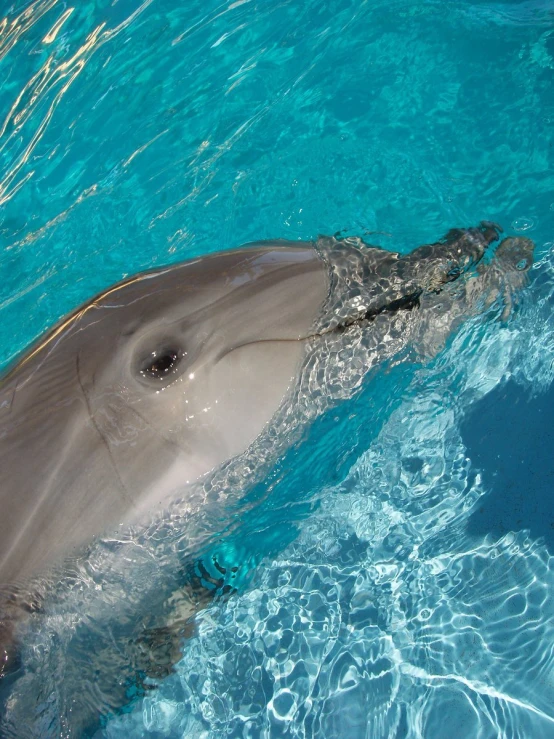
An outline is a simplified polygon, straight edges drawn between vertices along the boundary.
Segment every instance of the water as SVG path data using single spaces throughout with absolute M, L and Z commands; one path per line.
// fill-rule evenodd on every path
M 175 671 L 145 695 L 133 695 L 89 731 L 97 736 L 484 737 L 554 737 L 553 592 L 550 420 L 554 409 L 554 167 L 554 16 L 549 2 L 251 2 L 173 4 L 162 0 L 82 3 L 74 8 L 53 0 L 3 5 L 0 26 L 0 232 L 1 247 L 0 360 L 5 365 L 56 319 L 97 291 L 134 271 L 265 238 L 311 239 L 321 233 L 367 234 L 365 239 L 402 252 L 438 237 L 454 225 L 471 225 L 486 217 L 537 241 L 537 260 L 527 289 L 507 324 L 493 312 L 467 322 L 437 357 L 423 366 L 404 365 L 371 377 L 360 394 L 315 423 L 251 498 L 250 512 L 205 550 L 222 566 L 235 594 L 214 599 L 196 618 L 196 633 L 185 641 Z M 14 684 L 11 716 L 38 714 L 37 735 L 69 733 L 68 725 L 56 725 L 57 698 L 47 691 L 39 696 Z M 53 658 L 47 665 L 62 687 L 67 667 Z

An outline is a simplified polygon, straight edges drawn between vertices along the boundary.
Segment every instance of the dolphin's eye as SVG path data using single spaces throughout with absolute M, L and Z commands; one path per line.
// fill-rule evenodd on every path
M 162 380 L 172 373 L 175 369 L 180 360 L 180 355 L 179 351 L 173 348 L 165 348 L 160 350 L 152 352 L 142 363 L 139 371 L 141 375 L 152 378 Z
M 516 264 L 516 268 L 518 271 L 522 271 L 526 269 L 528 265 L 528 261 L 525 257 Z

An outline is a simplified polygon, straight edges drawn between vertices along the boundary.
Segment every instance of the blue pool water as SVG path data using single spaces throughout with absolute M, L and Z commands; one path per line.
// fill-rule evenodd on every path
M 436 239 L 453 226 L 469 226 L 488 218 L 537 242 L 537 261 L 511 318 L 501 323 L 495 310 L 467 321 L 433 361 L 378 371 L 356 396 L 317 421 L 254 490 L 236 523 L 205 544 L 206 562 L 216 558 L 234 592 L 217 594 L 199 614 L 172 673 L 133 693 L 85 729 L 90 737 L 217 737 L 554 737 L 554 524 L 551 420 L 554 408 L 554 11 L 549 0 L 511 2 L 250 0 L 175 3 L 168 0 L 98 0 L 71 5 L 57 0 L 5 3 L 0 8 L 0 361 L 3 367 L 54 321 L 100 289 L 141 269 L 266 238 L 313 239 L 319 234 L 366 234 L 365 239 L 400 252 Z M 3 690 L 3 732 L 17 736 L 71 736 L 70 669 L 56 640 L 29 650 L 27 675 Z

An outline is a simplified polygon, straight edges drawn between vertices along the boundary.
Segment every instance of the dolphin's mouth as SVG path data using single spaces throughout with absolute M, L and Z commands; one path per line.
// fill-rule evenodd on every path
M 363 313 L 346 320 L 335 326 L 303 336 L 295 338 L 278 338 L 258 339 L 235 346 L 221 353 L 218 357 L 218 362 L 232 352 L 255 344 L 281 342 L 285 343 L 314 340 L 330 334 L 340 334 L 355 326 L 361 326 L 372 322 L 379 316 L 383 314 L 394 314 L 403 311 L 409 312 L 420 307 L 420 298 L 424 292 L 423 288 L 419 288 L 414 291 L 391 301 L 381 306 L 369 308 Z M 441 289 L 435 289 L 433 293 L 440 293 Z
M 363 313 L 346 320 L 335 326 L 326 330 L 318 331 L 296 338 L 289 338 L 285 337 L 279 338 L 258 339 L 235 346 L 221 353 L 217 359 L 219 361 L 232 352 L 255 344 L 281 342 L 285 343 L 292 342 L 305 341 L 318 338 L 331 333 L 343 333 L 349 328 L 371 322 L 381 315 L 386 313 L 393 314 L 402 311 L 410 311 L 420 307 L 420 298 L 424 291 L 421 287 L 417 290 L 383 305 L 369 308 Z M 435 290 L 436 294 L 441 290 Z
M 483 220 L 475 229 L 453 229 L 439 242 L 421 247 L 404 256 L 366 245 L 358 238 L 331 239 L 322 236 L 314 246 L 329 271 L 329 294 L 311 332 L 303 336 L 257 339 L 231 347 L 218 356 L 218 361 L 231 352 L 255 344 L 263 343 L 308 341 L 332 334 L 341 334 L 354 327 L 367 325 L 383 314 L 391 315 L 420 309 L 423 295 L 436 296 L 449 289 L 451 284 L 475 276 L 490 244 L 498 240 L 503 228 L 494 223 Z M 379 278 L 382 303 L 374 291 L 372 278 Z M 359 307 L 352 304 L 352 296 L 358 294 L 360 303 Z M 399 282 L 403 282 L 407 290 L 405 294 L 399 294 Z M 417 263 L 425 266 L 418 274 Z M 344 280 L 344 274 L 348 274 L 350 279 Z
M 361 315 L 343 322 L 336 327 L 334 331 L 341 333 L 353 326 L 372 321 L 380 315 L 387 313 L 397 313 L 401 311 L 409 311 L 420 307 L 420 298 L 423 292 L 423 288 L 418 288 L 417 290 L 381 306 L 369 309 Z

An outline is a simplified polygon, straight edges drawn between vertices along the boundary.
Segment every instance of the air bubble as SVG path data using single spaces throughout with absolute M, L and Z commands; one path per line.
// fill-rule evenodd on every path
M 521 232 L 527 231 L 533 228 L 535 224 L 534 220 L 532 218 L 522 217 L 514 220 L 511 225 L 514 230 Z

